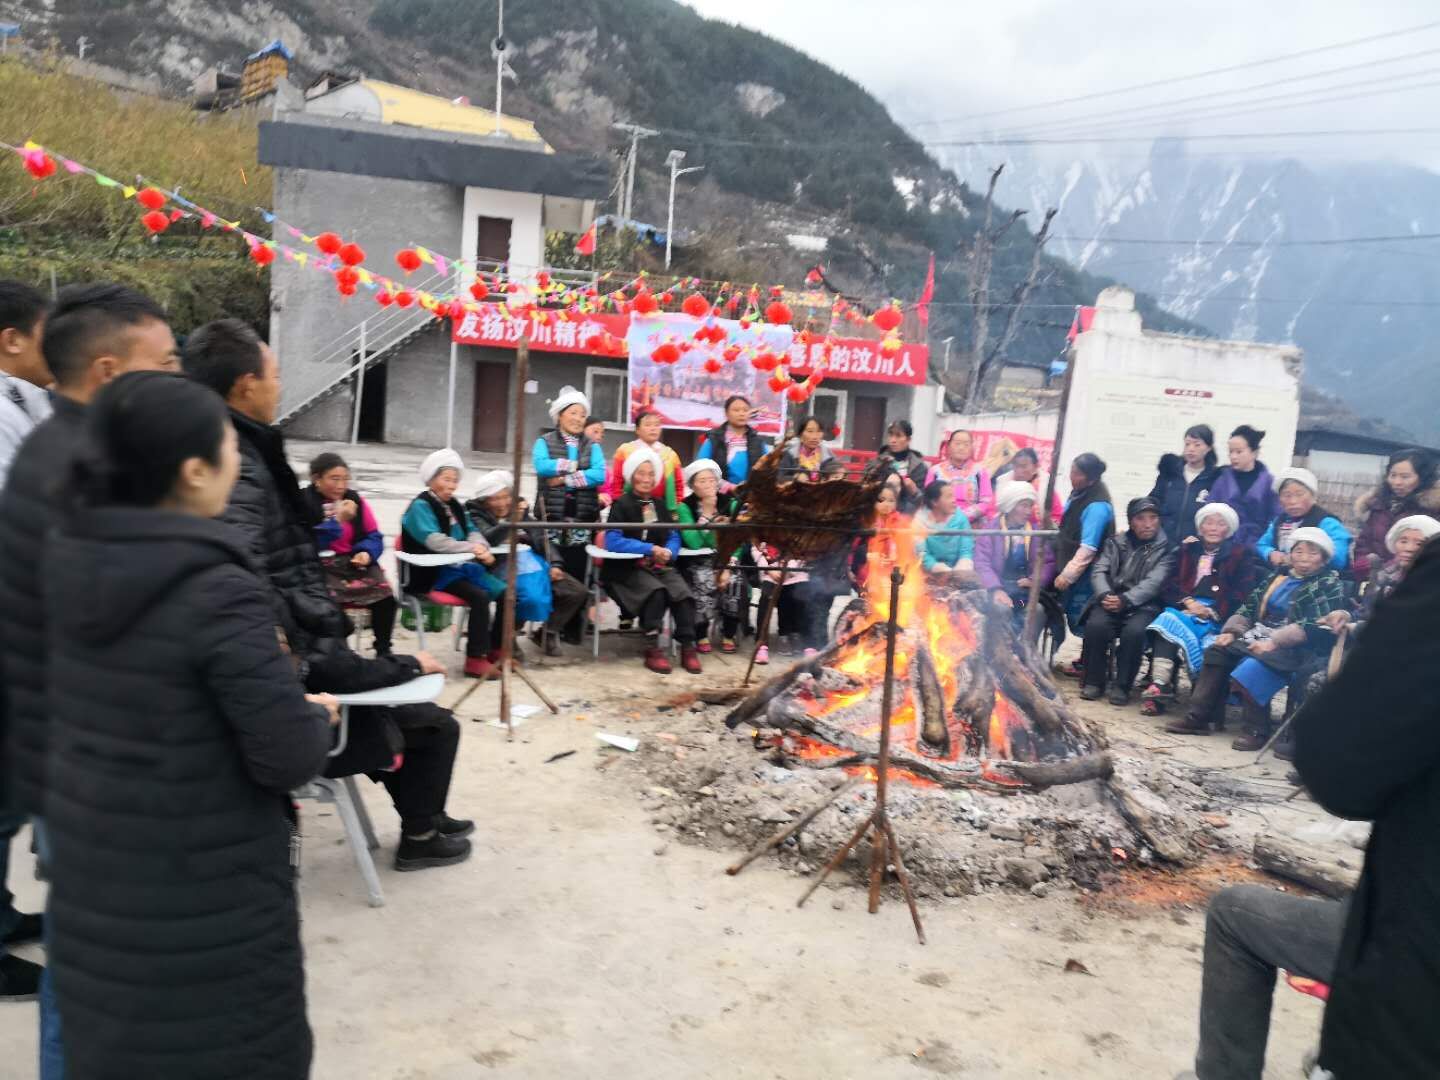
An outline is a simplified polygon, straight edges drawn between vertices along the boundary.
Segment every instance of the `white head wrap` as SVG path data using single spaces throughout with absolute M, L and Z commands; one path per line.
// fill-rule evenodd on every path
M 1318 481 L 1314 473 L 1307 469 L 1299 467 L 1289 467 L 1280 471 L 1276 479 L 1275 489 L 1277 494 L 1287 481 L 1293 481 L 1299 483 L 1305 487 L 1313 494 L 1318 495 Z
M 481 475 L 476 485 L 475 498 L 484 499 L 514 487 L 513 475 L 507 470 L 492 470 Z
M 1028 482 L 1020 481 L 1006 481 L 999 485 L 996 495 L 997 506 L 1002 514 L 1006 514 L 1017 507 L 1023 501 L 1038 501 L 1038 496 L 1035 490 Z
M 628 487 L 635 472 L 641 464 L 649 463 L 653 466 L 654 474 L 658 483 L 663 477 L 663 466 L 658 455 L 649 449 L 641 448 L 630 451 L 625 458 L 622 468 L 624 482 Z
M 1291 551 L 1294 545 L 1301 542 L 1307 542 L 1319 548 L 1325 553 L 1327 560 L 1334 557 L 1334 543 L 1331 537 L 1323 530 L 1317 527 L 1303 527 L 1290 532 Z
M 458 479 L 465 469 L 459 453 L 449 447 L 434 452 L 425 458 L 419 469 L 419 473 L 422 484 L 428 485 L 433 477 L 441 470 L 447 468 L 455 469 Z
M 1228 530 L 1226 538 L 1233 537 L 1239 530 L 1239 520 L 1237 512 L 1230 505 L 1223 503 L 1210 503 L 1201 507 L 1194 518 L 1194 525 L 1198 533 L 1201 524 L 1206 518 L 1219 515 L 1225 522 Z
M 720 468 L 716 462 L 709 458 L 699 458 L 684 467 L 683 472 L 683 478 L 688 484 L 697 474 L 708 471 L 714 473 L 717 479 L 723 479 Z
M 590 411 L 590 405 L 588 399 L 584 393 L 570 385 L 565 385 L 552 401 L 549 407 L 549 414 L 552 420 L 558 423 L 558 417 L 564 410 L 573 405 L 580 404 L 584 406 L 588 415 Z
M 1391 553 L 1395 553 L 1398 540 L 1404 532 L 1412 530 L 1419 531 L 1426 541 L 1440 531 L 1440 522 L 1426 515 L 1412 515 L 1400 519 L 1388 530 L 1385 540 L 1386 546 Z

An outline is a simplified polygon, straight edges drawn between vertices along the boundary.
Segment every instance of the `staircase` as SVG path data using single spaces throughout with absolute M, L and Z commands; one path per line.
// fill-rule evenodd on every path
M 383 309 L 341 334 L 325 352 L 305 364 L 295 376 L 287 374 L 281 411 L 277 423 L 283 425 L 351 383 L 359 373 L 385 361 L 442 320 L 418 305 L 403 309 L 393 306 Z M 454 285 L 454 276 L 436 274 L 407 286 L 409 291 L 446 292 Z

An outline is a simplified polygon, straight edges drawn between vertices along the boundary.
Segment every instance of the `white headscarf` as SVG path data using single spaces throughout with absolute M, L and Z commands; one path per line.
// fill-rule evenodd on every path
M 659 456 L 647 448 L 639 448 L 629 452 L 624 461 L 622 468 L 624 482 L 628 487 L 635 472 L 641 464 L 650 463 L 653 467 L 655 476 L 658 484 L 663 478 L 664 469 Z
M 419 473 L 422 484 L 428 486 L 432 478 L 442 469 L 449 468 L 456 470 L 458 480 L 463 473 L 464 467 L 461 457 L 454 449 L 446 448 L 434 452 L 425 458 L 419 469 Z
M 1388 530 L 1385 540 L 1386 546 L 1391 553 L 1395 553 L 1398 540 L 1404 532 L 1412 530 L 1419 531 L 1426 542 L 1440 530 L 1440 522 L 1426 515 L 1412 515 L 1400 519 Z
M 559 415 L 566 409 L 575 404 L 580 404 L 584 406 L 588 415 L 590 411 L 590 404 L 585 394 L 572 386 L 567 385 L 563 387 L 549 405 L 549 414 L 552 420 L 557 423 Z
M 1038 501 L 1038 496 L 1035 490 L 1028 482 L 1020 481 L 1007 481 L 1000 484 L 995 496 L 998 508 L 1002 514 L 1007 514 L 1024 501 Z
M 709 458 L 699 458 L 684 467 L 682 472 L 684 480 L 689 484 L 697 474 L 707 471 L 713 472 L 718 479 L 723 479 L 720 468 L 716 462 Z
M 1291 548 L 1293 550 L 1294 545 L 1301 542 L 1307 542 L 1321 549 L 1325 553 L 1327 560 L 1334 558 L 1334 543 L 1331 537 L 1323 530 L 1317 527 L 1304 527 L 1295 530 L 1290 534 Z
M 1194 525 L 1198 533 L 1201 523 L 1207 518 L 1213 516 L 1220 516 L 1226 524 L 1228 530 L 1226 538 L 1233 537 L 1239 530 L 1239 520 L 1238 515 L 1234 508 L 1224 503 L 1210 503 L 1201 507 L 1194 518 Z
M 477 483 L 475 494 L 475 498 L 484 499 L 514 487 L 513 475 L 507 470 L 493 470 L 481 475 Z
M 1280 471 L 1275 481 L 1275 490 L 1277 494 L 1286 482 L 1291 481 L 1299 483 L 1310 491 L 1313 495 L 1318 495 L 1318 481 L 1314 473 L 1307 469 L 1300 467 L 1289 467 Z

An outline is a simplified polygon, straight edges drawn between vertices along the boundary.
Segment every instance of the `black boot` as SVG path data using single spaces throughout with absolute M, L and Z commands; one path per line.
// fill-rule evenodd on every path
M 395 870 L 400 871 L 409 871 L 455 864 L 467 860 L 471 852 L 471 843 L 468 839 L 448 836 L 436 829 L 421 837 L 402 836 L 395 858 Z
M 1166 732 L 1181 734 L 1207 734 L 1212 727 L 1216 730 L 1223 730 L 1225 701 L 1229 685 L 1228 673 L 1219 665 L 1207 664 L 1202 667 L 1194 685 L 1188 709 L 1184 716 L 1166 725 Z
M 1243 734 L 1232 741 L 1231 748 L 1238 751 L 1251 752 L 1260 750 L 1268 740 L 1273 730 L 1269 706 L 1257 704 L 1242 692 L 1241 697 L 1243 719 L 1242 724 Z

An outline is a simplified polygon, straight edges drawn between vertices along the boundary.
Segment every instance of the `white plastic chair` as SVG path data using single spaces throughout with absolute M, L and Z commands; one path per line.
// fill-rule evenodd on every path
M 291 794 L 296 800 L 309 798 L 335 805 L 348 843 L 366 887 L 370 907 L 384 906 L 384 899 L 376 868 L 370 853 L 380 846 L 353 775 L 340 778 L 316 777 Z M 446 676 L 437 673 L 423 676 L 398 685 L 354 694 L 334 695 L 340 706 L 340 719 L 336 744 L 328 756 L 332 758 L 342 754 L 348 744 L 349 709 L 353 705 L 391 707 L 435 701 L 444 689 Z
M 458 565 L 472 561 L 475 557 L 469 553 L 435 553 L 413 554 L 402 551 L 397 548 L 394 552 L 397 562 L 399 603 L 411 611 L 415 621 L 418 646 L 421 651 L 426 650 L 424 624 L 424 603 L 429 603 L 459 609 L 454 632 L 454 649 L 459 650 L 470 606 L 464 601 L 441 590 L 430 592 L 423 598 L 409 591 L 410 566 L 435 567 Z
M 601 563 L 606 560 L 638 560 L 646 557 L 640 554 L 616 552 L 588 543 L 585 549 L 588 556 L 585 582 L 594 613 L 592 656 L 598 661 L 600 632 L 599 621 L 600 604 L 605 595 L 597 561 Z M 660 630 L 659 646 L 673 651 L 674 644 L 671 616 L 667 608 Z

